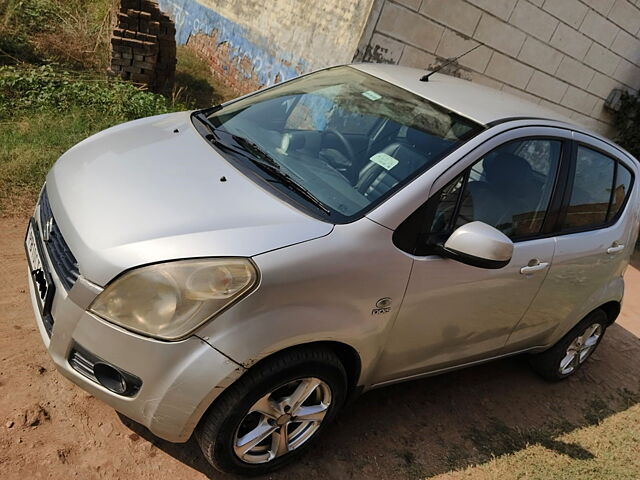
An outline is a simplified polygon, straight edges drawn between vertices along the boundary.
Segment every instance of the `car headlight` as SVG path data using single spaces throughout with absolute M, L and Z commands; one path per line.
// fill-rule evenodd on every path
M 175 340 L 185 337 L 202 324 L 248 292 L 257 282 L 257 272 L 250 260 L 239 258 L 219 258 L 176 261 L 146 266 L 129 271 L 114 281 L 94 300 L 89 309 L 93 313 L 106 320 L 130 330 L 146 335 L 165 340 Z

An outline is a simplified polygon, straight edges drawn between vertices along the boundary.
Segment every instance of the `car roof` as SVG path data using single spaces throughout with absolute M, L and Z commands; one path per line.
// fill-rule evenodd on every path
M 574 122 L 567 117 L 551 109 L 546 108 L 516 96 L 476 83 L 446 75 L 435 73 L 431 75 L 428 82 L 419 80 L 427 71 L 398 65 L 365 63 L 351 65 L 352 67 L 410 91 L 461 115 L 482 124 L 487 125 L 513 118 L 533 118 L 553 120 L 563 122 L 575 127 Z

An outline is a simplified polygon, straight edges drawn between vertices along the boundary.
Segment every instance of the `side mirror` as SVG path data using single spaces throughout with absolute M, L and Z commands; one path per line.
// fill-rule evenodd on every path
M 474 221 L 456 229 L 447 240 L 444 245 L 443 254 L 452 259 L 476 267 L 490 269 L 498 269 L 507 265 L 511 260 L 514 246 L 511 240 L 505 235 L 494 227 L 479 221 Z

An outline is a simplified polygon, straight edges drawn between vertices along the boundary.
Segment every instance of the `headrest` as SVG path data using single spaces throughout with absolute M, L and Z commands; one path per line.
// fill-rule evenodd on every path
M 420 130 L 409 127 L 407 130 L 406 135 L 407 141 L 413 145 L 417 146 L 421 146 L 428 142 L 430 136 L 424 132 Z
M 511 153 L 497 153 L 496 155 L 485 158 L 483 163 L 487 181 L 496 184 L 508 184 L 517 185 L 517 183 L 532 177 L 532 169 L 529 163 L 521 157 Z
M 426 157 L 422 154 L 417 152 L 413 149 L 401 143 L 394 143 L 384 148 L 380 153 L 385 153 L 395 158 L 400 163 L 387 172 L 391 175 L 405 177 L 421 167 L 426 161 Z
M 417 150 L 429 155 L 434 158 L 444 150 L 450 147 L 452 143 L 452 141 L 440 137 L 423 131 L 411 128 L 408 128 L 406 135 L 407 142 L 413 146 Z

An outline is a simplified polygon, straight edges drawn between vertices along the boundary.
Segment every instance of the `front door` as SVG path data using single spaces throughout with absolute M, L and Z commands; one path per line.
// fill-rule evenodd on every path
M 406 294 L 379 364 L 378 377 L 381 383 L 443 369 L 492 357 L 502 353 L 507 339 L 536 296 L 552 263 L 555 247 L 555 238 L 545 235 L 548 208 L 551 203 L 563 153 L 569 149 L 569 142 L 561 138 L 536 138 L 512 139 L 478 158 L 466 160 L 470 166 L 433 195 L 415 215 L 423 216 L 425 226 L 413 254 L 414 262 Z M 473 267 L 433 254 L 433 245 L 446 239 L 455 228 L 472 221 L 482 221 L 502 231 L 514 241 L 514 255 L 507 266 L 495 270 Z

